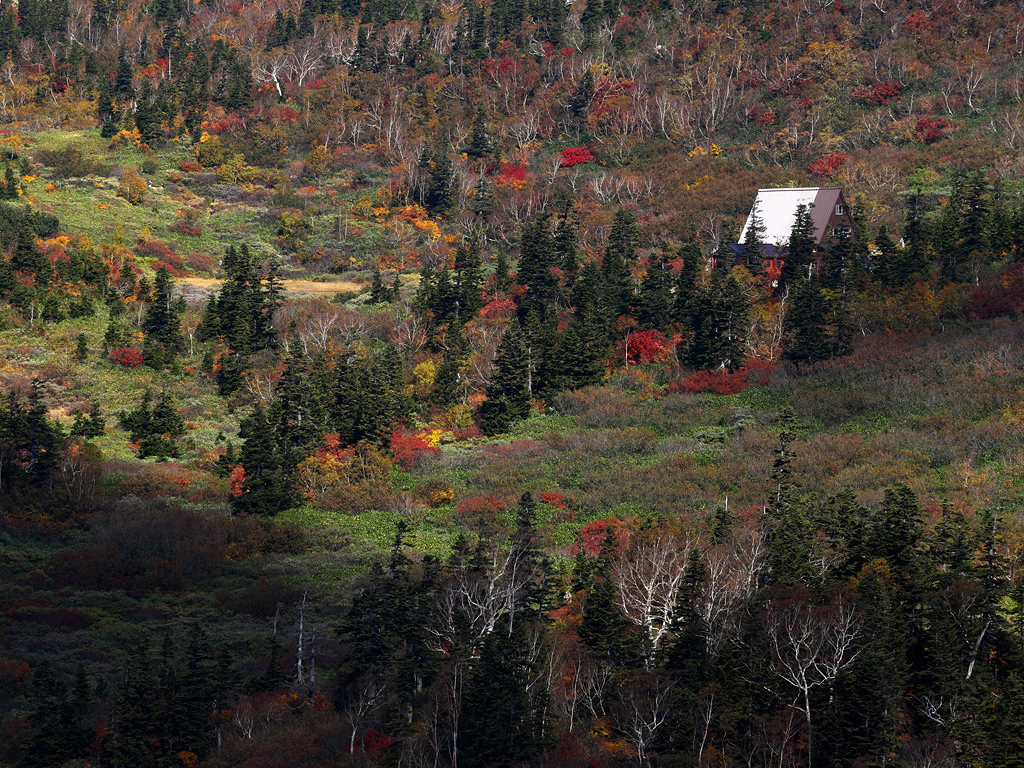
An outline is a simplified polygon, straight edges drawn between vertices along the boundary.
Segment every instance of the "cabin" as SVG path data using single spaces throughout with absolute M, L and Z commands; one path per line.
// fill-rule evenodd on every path
M 853 222 L 841 187 L 818 187 L 814 188 L 772 188 L 759 190 L 739 239 L 740 243 L 744 242 L 755 211 L 764 228 L 762 240 L 765 245 L 780 247 L 787 246 L 799 204 L 808 206 L 814 223 L 816 245 L 823 245 L 837 228 L 844 228 L 851 233 L 853 229 Z
M 739 242 L 725 246 L 735 261 L 751 266 L 743 245 L 755 214 L 760 221 L 762 228 L 762 270 L 776 282 L 781 269 L 799 205 L 808 206 L 814 226 L 815 247 L 822 246 L 839 228 L 853 233 L 853 221 L 841 187 L 810 187 L 806 188 L 775 188 L 759 189 L 750 213 L 740 234 Z

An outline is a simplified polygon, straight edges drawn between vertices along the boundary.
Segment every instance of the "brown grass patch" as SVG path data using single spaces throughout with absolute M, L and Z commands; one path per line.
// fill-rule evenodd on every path
M 366 286 L 357 283 L 340 281 L 334 282 L 320 282 L 309 280 L 296 280 L 286 279 L 282 281 L 285 292 L 295 294 L 310 294 L 331 295 L 344 292 L 361 292 Z M 187 277 L 189 278 L 179 278 L 177 282 L 190 284 L 208 290 L 217 290 L 224 280 L 212 278 Z

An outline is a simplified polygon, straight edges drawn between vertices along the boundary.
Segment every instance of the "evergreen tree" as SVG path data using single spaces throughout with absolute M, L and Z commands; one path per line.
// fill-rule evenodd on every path
M 811 363 L 826 359 L 830 353 L 825 324 L 827 308 L 817 276 L 807 280 L 799 279 L 793 284 L 789 310 L 786 316 L 786 342 L 785 357 L 799 363 Z
M 616 604 L 617 592 L 611 577 L 611 567 L 618 545 L 614 530 L 609 528 L 602 546 L 596 569 L 587 589 L 582 618 L 578 631 L 580 641 L 587 650 L 597 658 L 609 662 L 618 667 L 626 667 L 637 663 L 639 655 L 636 640 L 626 620 L 619 611 Z
M 369 303 L 376 304 L 391 303 L 391 298 L 390 291 L 386 287 L 383 282 L 379 266 L 375 266 L 369 295 Z
M 184 298 L 174 298 L 174 283 L 166 267 L 161 265 L 156 274 L 153 291 L 153 299 L 147 308 L 146 316 L 142 326 L 147 338 L 160 344 L 166 354 L 170 358 L 179 353 L 185 344 L 181 330 L 181 315 L 185 308 Z
M 554 310 L 558 294 L 558 281 L 552 269 L 558 265 L 556 246 L 550 227 L 550 217 L 545 212 L 524 223 L 520 233 L 520 256 L 517 275 L 517 283 L 526 289 L 518 301 L 518 312 L 521 322 L 532 312 L 543 321 Z
M 509 616 L 505 614 L 485 640 L 472 670 L 463 699 L 463 715 L 459 733 L 460 763 L 470 767 L 529 765 L 542 754 L 546 704 L 542 686 L 532 685 L 537 674 L 529 643 L 528 631 L 532 628 L 526 621 L 511 622 Z
M 873 268 L 873 274 L 876 280 L 887 285 L 895 283 L 902 271 L 901 266 L 902 259 L 898 247 L 889 234 L 887 227 L 883 224 L 880 228 L 875 239 L 875 247 L 877 251 Z
M 460 376 L 460 370 L 463 357 L 465 353 L 460 338 L 456 343 L 452 343 L 446 348 L 436 374 L 431 397 L 432 402 L 446 408 L 454 405 L 458 402 L 461 385 Z
M 455 177 L 456 173 L 450 156 L 448 143 L 438 136 L 427 151 L 426 149 L 421 158 L 419 167 L 423 178 L 423 187 L 421 201 L 430 211 L 434 215 L 445 217 L 453 213 L 457 206 Z
M 529 374 L 529 361 L 522 330 L 517 321 L 513 320 L 512 324 L 507 328 L 497 351 L 490 383 L 486 390 L 487 398 L 480 408 L 481 428 L 490 435 L 506 431 L 516 421 L 526 418 L 529 414 L 531 398 L 527 385 Z
M 646 276 L 641 286 L 638 302 L 637 319 L 640 327 L 665 330 L 671 322 L 672 298 L 672 276 L 667 260 L 667 254 L 663 251 L 657 258 L 652 258 L 648 266 Z
M 782 282 L 784 286 L 792 285 L 795 279 L 808 277 L 808 268 L 814 260 L 816 243 L 814 222 L 811 213 L 812 206 L 801 204 L 796 207 L 795 217 L 786 252 L 782 274 Z
M 456 280 L 454 291 L 457 298 L 459 310 L 458 320 L 460 324 L 464 324 L 474 317 L 482 307 L 483 303 L 481 296 L 484 280 L 482 270 L 482 265 L 479 240 L 475 237 L 470 239 L 468 245 L 460 245 L 456 250 L 454 265 Z
M 478 107 L 475 111 L 470 134 L 465 151 L 469 158 L 479 159 L 489 156 L 492 151 L 492 141 L 488 132 L 487 126 L 486 113 L 484 109 Z
M 743 243 L 745 266 L 755 274 L 760 272 L 764 259 L 764 237 L 766 228 L 760 215 L 757 200 L 752 208 L 744 237 Z
M 575 88 L 566 106 L 568 127 L 575 134 L 578 141 L 586 122 L 586 117 L 595 93 L 595 81 L 594 76 L 590 68 L 585 68 L 577 83 Z M 592 4 L 588 1 L 587 8 Z M 599 3 L 598 0 L 592 0 Z
M 631 269 L 636 257 L 636 249 L 639 238 L 639 229 L 632 214 L 621 208 L 616 211 L 602 263 L 606 294 L 606 305 L 612 316 L 616 318 L 630 313 L 634 299 L 634 288 Z
M 676 255 L 682 262 L 673 287 L 672 319 L 674 323 L 685 325 L 692 330 L 691 322 L 694 316 L 691 305 L 697 290 L 697 278 L 703 258 L 697 239 L 691 238 L 687 243 L 680 247 Z
M 240 434 L 244 439 L 240 457 L 240 462 L 244 470 L 244 482 L 241 494 L 232 501 L 237 511 L 249 514 L 271 515 L 289 507 L 294 503 L 294 490 L 283 453 L 279 444 L 278 436 L 261 404 L 257 404 L 250 415 L 240 423 Z
M 903 239 L 905 244 L 902 258 L 896 278 L 902 282 L 907 282 L 913 275 L 924 274 L 928 266 L 927 254 L 930 243 L 924 219 L 924 200 L 920 189 L 916 189 L 908 198 L 904 219 Z

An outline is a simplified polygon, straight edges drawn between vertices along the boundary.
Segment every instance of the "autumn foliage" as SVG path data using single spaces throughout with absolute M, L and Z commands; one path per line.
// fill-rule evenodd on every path
M 128 347 L 123 347 L 111 350 L 109 357 L 112 362 L 119 364 L 127 368 L 136 368 L 143 364 L 144 360 L 143 354 L 140 350 Z

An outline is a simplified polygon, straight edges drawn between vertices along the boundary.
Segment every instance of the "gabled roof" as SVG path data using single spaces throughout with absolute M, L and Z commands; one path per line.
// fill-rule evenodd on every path
M 810 210 L 815 227 L 816 242 L 820 243 L 824 238 L 829 219 L 841 197 L 842 193 L 840 188 L 777 188 L 759 189 L 754 205 L 764 227 L 763 242 L 768 245 L 787 245 L 796 216 L 796 209 L 800 204 L 813 206 Z M 739 239 L 743 243 L 750 224 L 749 214 Z

